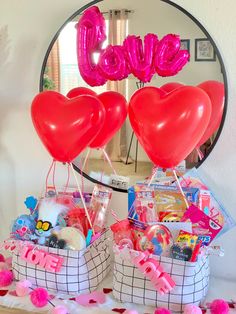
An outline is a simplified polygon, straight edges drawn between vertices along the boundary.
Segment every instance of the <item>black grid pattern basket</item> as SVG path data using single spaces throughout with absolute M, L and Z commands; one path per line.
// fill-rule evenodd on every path
M 138 268 L 135 267 L 129 260 L 129 254 L 119 254 L 117 247 L 115 250 L 114 274 L 113 281 L 113 294 L 115 298 L 122 302 L 128 302 L 153 306 L 158 307 L 165 307 L 172 311 L 172 313 L 182 313 L 183 309 L 186 304 L 193 304 L 198 305 L 205 297 L 207 293 L 209 284 L 209 257 L 203 257 L 196 262 L 186 262 L 166 257 L 161 257 L 153 255 L 151 257 L 158 260 L 165 272 L 169 274 L 176 284 L 175 288 L 170 293 L 163 295 L 159 295 L 152 285 L 149 279 L 145 278 Z
M 86 293 L 91 292 L 96 289 L 99 284 L 109 272 L 110 268 L 111 260 L 109 244 L 109 231 L 107 231 L 102 234 L 100 238 L 95 241 L 87 248 L 85 250 L 79 251 L 68 250 L 37 246 L 36 248 L 58 255 L 63 258 L 63 263 L 60 272 L 55 273 L 51 272 L 29 263 L 19 257 L 19 253 L 13 253 L 13 271 L 16 280 L 28 279 L 32 283 L 34 287 L 42 287 L 53 293 L 59 293 L 65 295 L 76 295 L 80 293 Z

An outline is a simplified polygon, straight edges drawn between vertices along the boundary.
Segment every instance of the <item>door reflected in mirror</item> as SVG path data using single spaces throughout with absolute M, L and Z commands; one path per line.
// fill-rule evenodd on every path
M 150 83 L 142 83 L 134 75 L 129 75 L 127 79 L 116 81 L 108 81 L 102 86 L 91 87 L 84 81 L 79 72 L 78 65 L 76 39 L 77 34 L 76 25 L 82 16 L 83 12 L 68 21 L 58 35 L 51 50 L 47 56 L 41 79 L 41 86 L 43 90 L 54 90 L 66 95 L 75 87 L 87 87 L 97 94 L 112 90 L 121 93 L 129 101 L 135 91 L 145 86 L 161 87 L 168 93 L 183 85 L 199 86 L 210 96 L 211 102 L 216 102 L 222 115 L 213 117 L 215 123 L 213 132 L 208 132 L 200 143 L 198 149 L 194 149 L 180 166 L 181 172 L 185 167 L 189 169 L 199 164 L 201 159 L 208 155 L 212 148 L 221 124 L 221 120 L 224 109 L 224 77 L 222 71 L 223 66 L 220 56 L 201 28 L 188 16 L 176 7 L 162 1 L 152 0 L 146 1 L 126 0 L 104 0 L 96 4 L 103 14 L 106 24 L 106 39 L 103 44 L 103 49 L 109 45 L 122 45 L 125 38 L 129 35 L 137 35 L 143 39 L 146 34 L 153 33 L 160 39 L 167 34 L 176 34 L 180 36 L 181 42 L 181 49 L 187 49 L 190 54 L 190 60 L 177 75 L 166 77 L 154 75 Z M 92 149 L 83 152 L 74 162 L 75 166 L 90 177 L 100 182 L 111 185 L 112 180 L 116 180 L 112 174 L 116 173 L 129 179 L 130 185 L 151 175 L 154 166 L 142 148 L 133 132 L 128 117 L 121 129 L 114 135 L 112 139 L 105 147 L 105 155 L 102 150 Z M 120 183 L 117 187 L 126 189 L 128 183 L 125 178 L 120 178 Z M 94 53 L 94 62 L 98 62 L 99 54 Z M 112 160 L 112 165 L 108 162 Z

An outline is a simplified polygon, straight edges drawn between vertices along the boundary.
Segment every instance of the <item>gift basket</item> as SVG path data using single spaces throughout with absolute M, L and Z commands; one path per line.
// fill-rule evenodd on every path
M 67 295 L 90 292 L 96 289 L 99 284 L 110 270 L 109 230 L 106 229 L 106 220 L 109 202 L 111 195 L 111 190 L 100 186 L 95 186 L 92 195 L 85 192 L 83 196 L 89 213 L 92 226 L 91 228 L 89 223 L 78 191 L 60 191 L 48 190 L 46 195 L 38 200 L 32 196 L 27 198 L 25 203 L 30 210 L 30 215 L 21 215 L 14 221 L 10 240 L 5 242 L 5 246 L 9 245 L 8 250 L 12 251 L 13 256 L 12 267 L 15 279 L 18 281 L 26 279 L 30 281 L 34 287 L 42 287 L 54 293 L 61 293 Z
M 113 293 L 115 298 L 123 302 L 129 302 L 167 308 L 174 313 L 182 313 L 186 304 L 198 306 L 204 299 L 208 291 L 210 270 L 209 263 L 209 254 L 223 255 L 222 249 L 217 246 L 212 246 L 212 241 L 233 227 L 235 223 L 207 185 L 201 179 L 196 169 L 194 169 L 179 177 L 174 169 L 174 175 L 177 179 L 176 183 L 171 176 L 167 176 L 165 171 L 162 179 L 157 175 L 150 180 L 140 182 L 129 188 L 128 201 L 128 218 L 111 226 L 114 237 L 114 252 L 115 256 L 113 284 Z

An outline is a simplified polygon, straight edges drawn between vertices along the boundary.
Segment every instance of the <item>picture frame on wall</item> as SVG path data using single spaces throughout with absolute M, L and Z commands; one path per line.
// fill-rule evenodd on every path
M 214 48 L 210 40 L 206 38 L 197 38 L 199 39 L 195 39 L 195 61 L 216 61 L 216 53 Z
M 189 54 L 190 52 L 190 39 L 181 39 L 181 50 L 188 50 Z

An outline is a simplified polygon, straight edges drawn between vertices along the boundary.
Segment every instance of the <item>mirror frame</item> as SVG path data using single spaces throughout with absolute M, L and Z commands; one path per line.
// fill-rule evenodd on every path
M 196 168 L 200 167 L 202 164 L 208 157 L 214 148 L 220 136 L 224 126 L 227 111 L 228 103 L 228 84 L 225 66 L 224 65 L 223 59 L 219 50 L 211 36 L 202 24 L 190 13 L 182 7 L 170 0 L 158 0 L 174 7 L 183 13 L 187 16 L 197 25 L 210 41 L 214 48 L 221 67 L 221 72 L 222 72 L 225 90 L 225 96 L 224 111 L 222 117 L 221 123 L 215 138 L 208 152 L 200 162 L 196 166 Z M 55 42 L 59 36 L 61 31 L 66 25 L 66 24 L 72 20 L 78 15 L 91 6 L 95 5 L 105 0 L 95 0 L 90 2 L 83 6 L 70 16 L 63 24 L 58 30 L 51 41 L 44 57 L 41 71 L 40 76 L 39 92 L 43 92 L 43 77 L 45 70 L 48 58 L 52 48 Z M 80 169 L 74 164 L 73 165 L 74 169 L 83 176 L 90 181 L 96 184 L 99 184 L 111 188 L 115 191 L 124 193 L 128 193 L 128 190 L 119 189 L 103 183 L 94 179 Z

